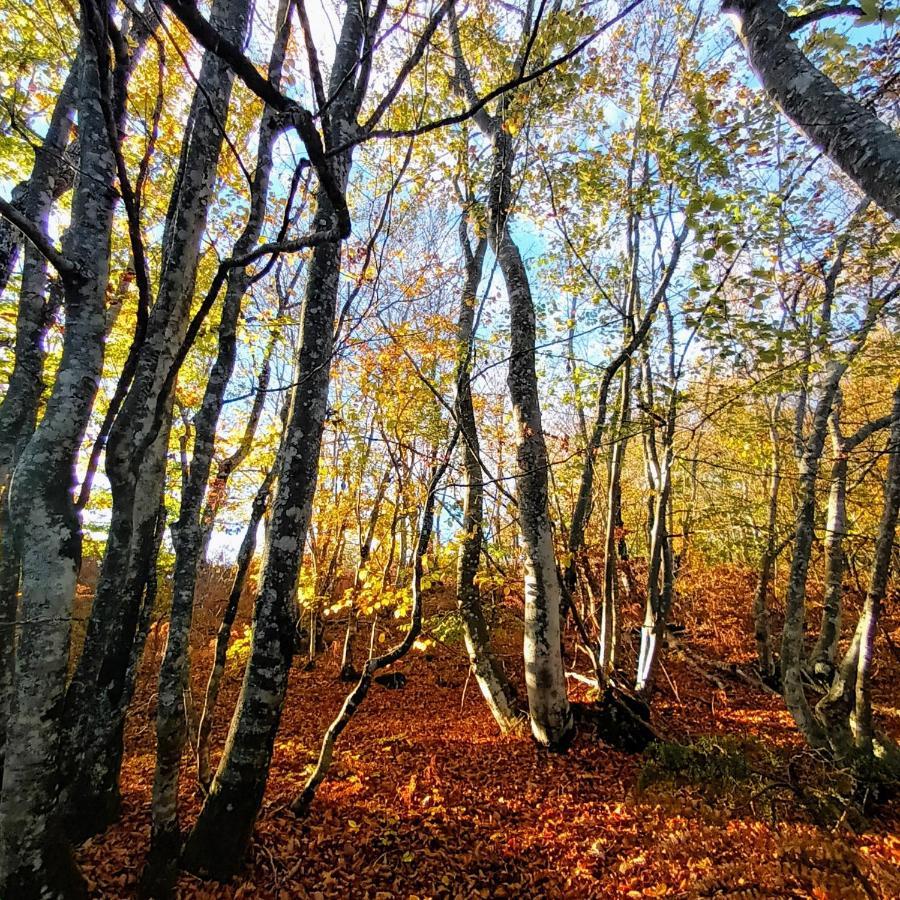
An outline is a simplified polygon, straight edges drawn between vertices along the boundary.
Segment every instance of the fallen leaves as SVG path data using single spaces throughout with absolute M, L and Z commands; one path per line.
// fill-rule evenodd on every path
M 326 726 L 342 702 L 346 686 L 337 681 L 337 660 L 323 659 L 310 673 L 294 670 L 265 800 L 245 870 L 231 885 L 208 884 L 186 874 L 178 881 L 177 896 L 186 900 L 328 900 L 332 898 L 562 898 L 744 896 L 845 897 L 900 897 L 900 815 L 894 806 L 865 834 L 830 834 L 812 826 L 797 809 L 777 823 L 754 815 L 732 817 L 702 793 L 673 785 L 662 797 L 635 790 L 640 760 L 580 736 L 566 756 L 541 753 L 525 738 L 500 736 L 477 691 L 470 690 L 461 706 L 468 665 L 460 646 L 429 661 L 419 655 L 404 662 L 407 684 L 402 691 L 373 690 L 340 740 L 332 773 L 321 787 L 308 818 L 299 821 L 289 811 Z M 78 849 L 78 858 L 100 899 L 133 898 L 147 843 L 153 765 L 152 728 L 145 727 L 152 709 L 153 672 L 143 672 L 123 770 L 123 815 L 113 828 Z M 663 681 L 654 706 L 656 719 L 670 734 L 752 734 L 787 749 L 797 744 L 796 734 L 779 698 L 734 683 L 711 713 L 708 683 L 672 656 L 665 663 L 681 699 Z M 184 825 L 189 825 L 200 808 L 191 766 L 185 760 L 181 801 Z M 510 631 L 498 647 L 509 670 L 521 678 L 520 635 Z M 746 583 L 736 576 L 724 579 L 736 607 L 749 602 Z M 718 628 L 725 648 L 742 621 L 737 613 L 720 617 Z M 234 672 L 222 695 L 223 710 L 235 701 L 240 683 Z M 216 733 L 219 751 L 228 725 L 223 714 Z M 195 667 L 199 685 L 205 677 L 205 661 Z M 715 589 L 712 579 L 702 582 L 703 591 Z M 897 672 L 881 671 L 879 678 L 896 678 Z

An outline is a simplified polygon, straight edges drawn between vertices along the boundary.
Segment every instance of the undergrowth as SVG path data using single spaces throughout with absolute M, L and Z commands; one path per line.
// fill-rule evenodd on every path
M 657 786 L 676 786 L 698 794 L 711 806 L 723 807 L 732 815 L 750 813 L 764 816 L 773 822 L 793 817 L 799 812 L 816 824 L 828 828 L 846 826 L 856 831 L 865 830 L 873 813 L 899 791 L 900 769 L 895 760 L 861 757 L 838 764 L 810 750 L 788 756 L 756 739 L 733 736 L 703 736 L 689 743 L 656 742 L 647 749 L 637 784 L 638 792 L 650 792 Z

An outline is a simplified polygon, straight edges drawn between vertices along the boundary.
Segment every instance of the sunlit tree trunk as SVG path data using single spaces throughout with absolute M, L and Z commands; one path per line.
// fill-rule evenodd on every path
M 109 57 L 97 58 L 108 49 L 106 31 L 107 7 L 87 1 L 82 6 L 78 115 L 81 138 L 79 168 L 81 176 L 73 198 L 71 221 L 62 250 L 74 269 L 64 276 L 65 333 L 62 359 L 43 417 L 20 456 L 10 487 L 10 513 L 22 559 L 21 617 L 16 662 L 13 710 L 9 723 L 0 808 L 0 893 L 5 899 L 86 896 L 85 886 L 73 863 L 59 820 L 57 781 L 60 718 L 69 656 L 70 622 L 81 549 L 81 525 L 73 503 L 73 469 L 102 373 L 106 322 L 105 293 L 109 273 L 110 237 L 116 194 L 114 189 L 116 166 L 105 118 L 100 77 L 108 72 Z
M 767 92 L 790 120 L 875 202 L 895 218 L 900 218 L 900 180 L 896 176 L 900 166 L 900 136 L 877 116 L 869 104 L 861 103 L 842 90 L 810 62 L 792 37 L 793 32 L 804 23 L 804 15 L 786 16 L 777 0 L 724 0 L 723 11 L 735 17 L 739 36 L 745 48 L 750 63 L 759 76 Z
M 503 120 L 512 97 L 505 95 L 495 116 L 482 109 L 474 120 L 492 145 L 492 165 L 487 200 L 488 238 L 503 277 L 509 302 L 511 349 L 507 381 L 517 436 L 517 459 L 516 480 L 519 528 L 525 554 L 525 613 L 524 644 L 525 674 L 532 734 L 538 743 L 551 748 L 561 748 L 568 742 L 574 727 L 568 700 L 560 643 L 562 587 L 557 566 L 548 506 L 549 461 L 542 424 L 535 356 L 536 320 L 528 274 L 519 249 L 509 230 L 512 199 L 512 169 L 515 157 L 513 139 Z M 463 55 L 456 18 L 451 10 L 451 24 L 457 76 L 462 92 L 471 100 L 475 97 L 474 85 Z
M 842 433 L 840 419 L 840 403 L 836 402 L 830 423 L 834 458 L 832 464 L 825 541 L 825 584 L 822 621 L 818 639 L 809 659 L 809 666 L 818 676 L 833 677 L 841 628 L 843 588 L 842 584 L 847 559 L 843 544 L 848 531 L 846 507 L 847 480 L 849 456 L 860 444 L 877 431 L 891 426 L 890 414 L 861 426 L 853 435 L 846 436 Z

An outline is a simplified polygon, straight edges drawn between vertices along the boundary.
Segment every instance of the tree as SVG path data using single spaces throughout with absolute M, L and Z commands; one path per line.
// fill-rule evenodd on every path
M 811 63 L 793 38 L 795 32 L 827 16 L 849 12 L 855 15 L 862 13 L 861 7 L 825 4 L 811 11 L 794 16 L 787 15 L 776 0 L 728 0 L 722 6 L 723 12 L 736 17 L 738 33 L 751 65 L 759 76 L 766 90 L 790 120 L 844 172 L 867 196 L 895 218 L 900 217 L 900 181 L 896 176 L 900 163 L 900 138 L 892 128 L 881 120 L 868 104 L 861 103 L 839 87 Z

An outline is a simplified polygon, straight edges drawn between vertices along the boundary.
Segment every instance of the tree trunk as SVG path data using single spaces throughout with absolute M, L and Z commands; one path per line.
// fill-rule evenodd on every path
M 47 130 L 41 145 L 35 148 L 35 158 L 31 174 L 28 179 L 18 184 L 12 191 L 12 204 L 21 213 L 45 232 L 48 215 L 54 201 L 73 186 L 75 159 L 67 159 L 66 149 L 72 130 L 81 57 L 77 56 L 57 97 Z M 0 218 L 0 296 L 5 291 L 14 269 L 23 241 L 20 233 L 8 220 Z M 34 310 L 25 303 L 25 276 L 28 266 L 27 261 L 23 267 L 23 279 L 18 320 L 25 316 L 25 322 L 17 321 L 17 331 L 24 324 L 27 332 L 28 325 L 34 318 Z M 0 419 L 6 427 L 8 414 L 4 407 L 16 405 L 10 398 L 14 374 L 0 409 Z M 46 271 L 46 262 L 41 258 L 39 265 Z M 26 253 L 30 246 L 26 241 Z M 5 427 L 0 433 L 6 435 Z
M 753 604 L 754 633 L 756 644 L 758 665 L 761 677 L 767 685 L 773 681 L 776 671 L 772 651 L 767 595 L 776 557 L 776 537 L 778 502 L 781 479 L 781 458 L 777 425 L 782 399 L 779 395 L 770 414 L 770 425 L 769 430 L 772 457 L 771 461 L 765 546 L 762 556 Z
M 224 673 L 228 647 L 241 596 L 256 546 L 257 532 L 267 504 L 277 466 L 273 465 L 258 489 L 252 505 L 250 518 L 238 553 L 235 576 L 216 639 L 213 664 L 207 684 L 204 703 L 199 720 L 197 746 L 197 766 L 198 780 L 204 792 L 208 793 L 212 780 L 209 756 L 209 741 L 222 677 Z
M 793 549 L 786 601 L 785 620 L 781 648 L 781 682 L 785 702 L 795 721 L 811 746 L 818 747 L 824 745 L 825 735 L 811 712 L 802 683 L 802 655 L 807 575 L 814 535 L 815 499 L 815 487 L 827 423 L 840 375 L 847 366 L 836 365 L 831 378 L 820 396 L 814 417 L 813 428 L 799 466 L 799 494 L 793 542 Z
M 61 299 L 62 287 L 47 286 L 47 259 L 32 245 L 26 241 L 16 321 L 15 348 L 12 371 L 0 407 L 0 623 L 0 717 L 0 774 L 3 764 L 6 729 L 12 693 L 16 631 L 12 624 L 17 614 L 20 562 L 9 516 L 8 495 L 10 477 L 23 448 L 34 431 L 42 391 L 46 334 Z M 44 141 L 35 151 L 35 160 L 30 177 L 13 190 L 13 205 L 45 234 L 53 203 L 72 182 L 72 170 L 66 165 L 65 150 L 72 128 L 79 64 L 77 58 L 57 98 Z M 0 294 L 5 290 L 22 242 L 20 233 L 7 219 L 0 219 Z
M 631 362 L 629 358 L 623 367 L 618 419 L 609 467 L 607 518 L 604 539 L 604 554 L 598 646 L 599 675 L 605 680 L 609 678 L 616 663 L 618 644 L 618 612 L 617 549 L 616 532 L 621 520 L 621 478 L 628 438 L 627 431 L 630 421 L 631 397 Z
M 723 11 L 736 17 L 738 33 L 747 53 L 750 64 L 757 73 L 767 92 L 790 120 L 875 202 L 894 218 L 900 218 L 900 138 L 893 129 L 878 118 L 869 105 L 861 103 L 840 89 L 808 60 L 791 35 L 798 20 L 785 14 L 776 0 L 724 0 Z
M 22 560 L 22 595 L 13 710 L 9 723 L 0 811 L 0 892 L 6 899 L 86 895 L 86 888 L 76 869 L 59 823 L 56 777 L 60 719 L 69 656 L 70 622 L 80 558 L 81 528 L 72 497 L 73 469 L 102 373 L 106 317 L 104 305 L 108 275 L 116 167 L 102 105 L 99 69 L 106 73 L 108 61 L 98 62 L 95 44 L 106 47 L 106 9 L 86 3 L 82 8 L 81 58 L 78 115 L 81 140 L 79 184 L 73 199 L 71 223 L 62 249 L 77 269 L 65 278 L 66 325 L 62 358 L 43 418 L 20 456 L 10 488 L 10 512 Z
M 863 608 L 856 630 L 829 692 L 816 706 L 816 716 L 825 729 L 832 749 L 838 758 L 845 758 L 856 749 L 868 755 L 872 754 L 874 737 L 872 722 L 870 676 L 875 637 L 882 603 L 886 592 L 900 503 L 900 387 L 894 393 L 891 430 L 886 451 L 888 460 L 884 489 L 884 501 L 875 547 L 870 582 Z
M 216 429 L 236 357 L 236 333 L 241 305 L 250 278 L 244 268 L 230 269 L 219 328 L 219 348 L 195 422 L 194 449 L 183 493 L 179 518 L 172 532 L 176 552 L 173 596 L 166 647 L 160 669 L 157 714 L 157 756 L 153 793 L 153 823 L 150 849 L 141 885 L 145 895 L 167 895 L 176 877 L 181 840 L 177 805 L 180 763 L 187 739 L 187 719 L 183 699 L 188 686 L 190 669 L 189 646 L 197 572 L 205 552 L 201 515 L 215 444 Z M 275 113 L 267 106 L 260 127 L 256 168 L 252 185 L 249 218 L 230 255 L 243 256 L 255 247 L 262 232 L 268 199 L 273 144 L 278 132 Z M 282 1 L 277 12 L 276 35 L 269 63 L 269 78 L 278 86 L 290 29 L 287 4 Z
M 848 461 L 843 443 L 838 436 L 835 440 L 835 457 L 832 464 L 825 539 L 825 582 L 821 625 L 818 639 L 808 661 L 809 668 L 818 676 L 830 681 L 833 673 L 841 627 L 842 586 L 845 563 L 843 541 L 847 531 L 846 510 L 846 485 Z M 834 429 L 840 426 L 834 419 L 837 408 L 832 416 Z
M 478 286 L 481 279 L 487 241 L 481 238 L 473 251 L 467 232 L 466 219 L 464 215 L 460 223 L 460 240 L 465 259 L 465 280 L 461 294 L 457 329 L 458 359 L 456 385 L 455 418 L 462 435 L 462 448 L 464 472 L 464 496 L 462 532 L 457 562 L 457 603 L 462 620 L 464 637 L 471 668 L 484 698 L 501 731 L 505 733 L 513 729 L 519 720 L 513 690 L 499 662 L 492 653 L 489 632 L 476 579 L 483 545 L 483 478 L 477 429 L 470 381 Z
M 185 864 L 193 871 L 207 873 L 217 879 L 228 879 L 241 864 L 263 796 L 275 737 L 280 719 L 294 647 L 296 586 L 314 498 L 322 433 L 325 422 L 342 247 L 339 241 L 316 246 L 312 254 L 302 314 L 302 335 L 298 351 L 296 387 L 286 429 L 268 535 L 265 566 L 254 612 L 251 654 L 224 753 L 205 802 L 185 848 Z M 351 4 L 346 11 L 329 84 L 332 101 L 324 122 L 327 140 L 341 142 L 355 124 L 365 85 L 354 86 L 353 77 L 367 23 L 360 8 Z M 319 186 L 315 222 L 327 225 L 339 216 L 324 186 Z M 333 158 L 331 174 L 341 190 L 346 189 L 351 161 L 349 150 Z
M 118 806 L 118 777 L 122 754 L 121 735 L 126 710 L 128 657 L 134 638 L 140 603 L 149 569 L 149 554 L 156 517 L 156 502 L 164 477 L 171 416 L 171 396 L 160 397 L 186 330 L 194 289 L 200 249 L 222 141 L 221 123 L 226 120 L 233 79 L 231 68 L 216 55 L 208 52 L 204 56 L 187 126 L 163 239 L 163 258 L 157 297 L 151 313 L 132 385 L 110 434 L 105 463 L 113 494 L 113 508 L 108 540 L 83 652 L 66 699 L 68 743 L 65 755 L 64 794 L 73 836 L 83 838 L 102 829 L 115 817 Z M 218 31 L 240 46 L 247 28 L 249 0 L 215 0 L 211 18 Z

